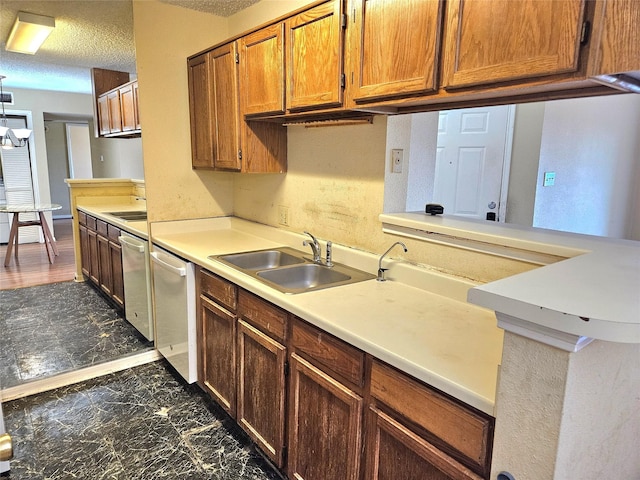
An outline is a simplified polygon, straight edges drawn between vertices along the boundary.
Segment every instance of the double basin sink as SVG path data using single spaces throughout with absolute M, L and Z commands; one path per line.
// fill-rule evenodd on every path
M 118 211 L 116 212 L 107 212 L 108 214 L 113 216 L 123 221 L 147 221 L 147 211 Z
M 335 264 L 330 267 L 323 264 L 316 263 L 304 253 L 288 247 L 270 249 L 223 255 L 213 255 L 208 258 L 221 262 L 255 278 L 269 286 L 287 294 L 293 294 L 353 283 L 375 278 L 374 275 L 340 264 Z

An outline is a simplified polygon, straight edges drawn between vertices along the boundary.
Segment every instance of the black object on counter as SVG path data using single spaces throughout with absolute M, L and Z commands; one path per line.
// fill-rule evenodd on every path
M 425 212 L 428 214 L 432 215 L 443 214 L 444 210 L 443 206 L 438 204 L 426 204 Z

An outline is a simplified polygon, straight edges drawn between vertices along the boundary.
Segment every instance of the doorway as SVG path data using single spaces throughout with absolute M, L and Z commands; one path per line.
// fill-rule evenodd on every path
M 481 220 L 505 221 L 507 191 L 515 107 L 511 105 L 443 111 L 439 112 L 433 202 L 443 205 L 445 213 Z

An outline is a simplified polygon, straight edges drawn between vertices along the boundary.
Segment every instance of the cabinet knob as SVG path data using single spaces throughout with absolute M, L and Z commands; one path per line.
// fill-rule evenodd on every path
M 0 461 L 10 461 L 13 457 L 13 451 L 12 438 L 8 433 L 0 434 Z

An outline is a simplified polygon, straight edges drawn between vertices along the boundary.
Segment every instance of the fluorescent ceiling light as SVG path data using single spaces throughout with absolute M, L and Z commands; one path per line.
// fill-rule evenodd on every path
M 7 51 L 34 55 L 49 35 L 55 26 L 55 19 L 51 17 L 23 12 L 19 12 L 6 44 Z

